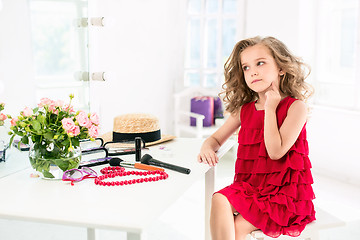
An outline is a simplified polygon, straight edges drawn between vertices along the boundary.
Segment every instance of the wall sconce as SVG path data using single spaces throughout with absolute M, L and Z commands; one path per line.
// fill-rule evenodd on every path
M 90 23 L 88 18 L 79 18 L 74 21 L 74 25 L 78 27 L 88 27 L 89 24 L 91 24 L 91 26 L 98 27 L 102 27 L 106 24 L 105 23 L 104 17 L 96 17 L 94 18 L 90 18 Z
M 91 80 L 96 81 L 105 81 L 107 77 L 106 78 L 106 73 L 104 72 L 95 72 L 91 74 Z
M 105 23 L 104 17 L 94 17 L 96 18 L 92 18 L 91 17 L 90 22 L 92 26 L 97 26 L 102 27 L 106 24 Z

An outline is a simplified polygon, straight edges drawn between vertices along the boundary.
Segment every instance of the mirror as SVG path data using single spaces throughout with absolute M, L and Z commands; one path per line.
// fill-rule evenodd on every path
M 89 90 L 88 31 L 88 0 L 0 0 L 2 8 L 0 10 L 0 27 L 2 31 L 0 41 L 0 101 L 5 103 L 4 113 L 16 116 L 26 107 L 35 107 L 41 98 L 46 97 L 56 100 L 68 101 L 70 92 L 76 96 L 72 102 L 75 108 L 89 111 Z M 28 167 L 29 163 L 26 152 L 12 148 L 7 151 L 6 162 L 0 162 L 0 178 L 12 173 Z M 11 124 L 7 122 L 0 132 L 0 138 L 7 142 L 9 137 L 6 129 Z
M 32 49 L 34 64 L 34 77 L 37 87 L 37 100 L 43 97 L 47 97 L 55 100 L 60 99 L 68 102 L 68 95 L 71 93 L 75 94 L 74 103 L 77 109 L 89 110 L 89 86 L 88 41 L 88 5 L 87 0 L 30 0 L 29 7 L 30 11 L 31 29 Z

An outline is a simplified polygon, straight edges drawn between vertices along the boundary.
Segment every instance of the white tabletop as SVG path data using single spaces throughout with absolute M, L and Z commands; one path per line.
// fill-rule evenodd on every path
M 202 142 L 198 139 L 176 139 L 170 142 L 162 144 L 168 150 L 158 150 L 159 146 L 153 146 L 152 156 L 159 160 L 192 169 L 189 175 L 167 170 L 169 178 L 161 181 L 123 186 L 108 187 L 95 185 L 93 179 L 87 179 L 72 186 L 68 182 L 30 178 L 33 170 L 29 168 L 15 173 L 0 179 L 1 196 L 0 201 L 0 218 L 34 221 L 75 226 L 81 226 L 89 228 L 98 228 L 115 229 L 137 233 L 141 231 L 147 227 L 197 180 L 203 177 L 205 173 L 209 170 L 209 166 L 197 163 L 196 158 Z M 104 166 L 94 168 L 98 171 Z M 134 158 L 131 154 L 129 157 Z

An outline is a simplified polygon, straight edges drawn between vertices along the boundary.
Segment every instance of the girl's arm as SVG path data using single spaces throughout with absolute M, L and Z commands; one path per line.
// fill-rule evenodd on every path
M 218 158 L 216 154 L 216 152 L 225 141 L 240 127 L 240 114 L 239 116 L 240 110 L 239 112 L 235 114 L 231 114 L 224 124 L 213 134 L 205 140 L 200 150 L 200 152 L 198 156 L 198 160 L 201 164 L 201 162 L 207 163 L 212 166 L 215 166 L 219 159 Z
M 287 115 L 280 129 L 278 129 L 277 122 L 276 112 L 276 108 L 281 99 L 278 89 L 274 88 L 266 93 L 265 111 L 264 128 L 264 138 L 266 149 L 270 158 L 274 160 L 277 160 L 283 157 L 293 145 L 297 139 L 306 122 L 307 114 L 307 109 L 306 105 L 303 101 L 297 100 L 289 107 Z

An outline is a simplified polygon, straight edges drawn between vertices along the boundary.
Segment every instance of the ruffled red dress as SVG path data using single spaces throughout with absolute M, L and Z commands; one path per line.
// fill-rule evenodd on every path
M 264 110 L 256 110 L 255 102 L 251 102 L 243 105 L 240 113 L 241 127 L 239 132 L 238 143 L 239 143 L 235 168 L 235 173 L 234 182 L 230 185 L 217 192 L 226 196 L 229 201 L 236 210 L 240 214 L 253 225 L 261 230 L 267 235 L 271 237 L 277 237 L 281 235 L 299 236 L 307 224 L 315 220 L 315 213 L 314 206 L 312 201 L 315 197 L 312 187 L 313 179 L 310 169 L 311 165 L 308 155 L 308 145 L 306 137 L 306 123 L 304 126 L 298 138 L 294 144 L 282 158 L 278 160 L 273 160 L 268 156 L 264 141 Z M 279 129 L 287 116 L 287 112 L 290 106 L 296 99 L 289 97 L 285 97 L 279 104 L 276 111 Z

